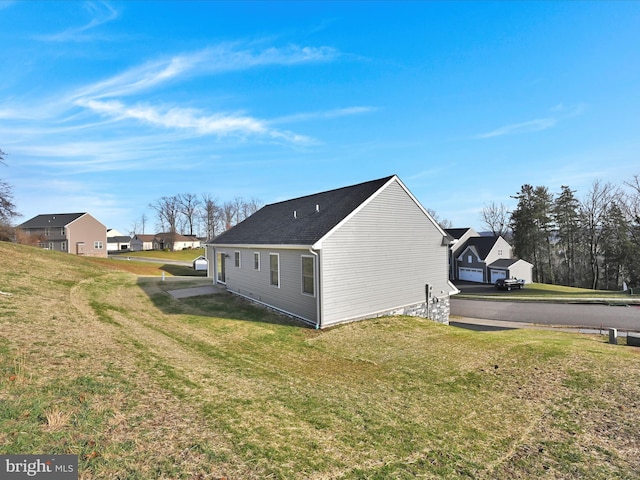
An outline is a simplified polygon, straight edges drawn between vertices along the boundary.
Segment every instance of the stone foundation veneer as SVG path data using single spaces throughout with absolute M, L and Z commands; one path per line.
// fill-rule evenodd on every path
M 421 317 L 428 318 L 438 323 L 449 325 L 450 305 L 450 296 L 433 298 L 430 305 L 424 302 L 379 313 L 376 317 L 400 315 Z

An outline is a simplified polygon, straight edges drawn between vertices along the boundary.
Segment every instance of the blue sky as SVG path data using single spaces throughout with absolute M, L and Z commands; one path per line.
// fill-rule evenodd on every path
M 490 201 L 514 206 L 511 198 L 523 184 L 544 185 L 557 193 L 564 184 L 585 195 L 595 178 L 620 185 L 640 171 L 640 2 L 268 2 L 144 1 L 112 2 L 0 1 L 0 148 L 8 154 L 0 176 L 14 186 L 14 199 L 23 221 L 39 213 L 89 212 L 109 227 L 126 233 L 142 214 L 155 219 L 148 205 L 161 197 L 182 193 L 209 194 L 224 202 L 239 196 L 273 202 L 397 174 L 422 204 L 458 227 L 482 228 L 480 212 Z

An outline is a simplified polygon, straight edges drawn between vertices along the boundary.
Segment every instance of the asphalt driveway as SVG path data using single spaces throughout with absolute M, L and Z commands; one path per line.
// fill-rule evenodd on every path
M 499 301 L 483 300 L 460 299 L 453 296 L 451 300 L 451 316 L 511 322 L 529 323 L 539 325 L 563 326 L 598 329 L 603 328 L 615 328 L 626 331 L 640 332 L 640 306 L 636 305 L 624 306 L 614 306 L 598 304 L 585 304 Z M 455 321 L 455 317 L 450 320 Z

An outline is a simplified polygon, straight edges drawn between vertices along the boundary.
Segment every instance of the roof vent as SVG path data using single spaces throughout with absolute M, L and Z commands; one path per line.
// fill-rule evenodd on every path
M 293 213 L 293 218 L 296 219 L 297 219 L 297 211 L 294 210 Z
M 319 204 L 316 204 L 316 205 L 315 209 L 316 207 L 316 212 L 319 212 L 320 211 Z

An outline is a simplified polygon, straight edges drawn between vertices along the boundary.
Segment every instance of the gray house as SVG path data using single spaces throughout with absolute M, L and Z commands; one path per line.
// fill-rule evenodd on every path
M 214 283 L 225 285 L 228 291 L 298 318 L 318 328 L 377 316 L 401 314 L 424 316 L 448 324 L 450 295 L 459 291 L 448 280 L 448 237 L 396 175 L 377 180 L 268 205 L 206 245 L 209 271 Z
M 472 229 L 448 229 L 447 233 L 455 239 L 458 234 L 458 240 L 451 248 L 451 255 L 450 259 L 452 279 L 480 283 L 493 283 L 500 278 L 509 278 L 513 277 L 524 279 L 526 283 L 532 283 L 532 264 L 520 259 L 513 258 L 513 250 L 510 244 L 500 236 L 481 236 Z

